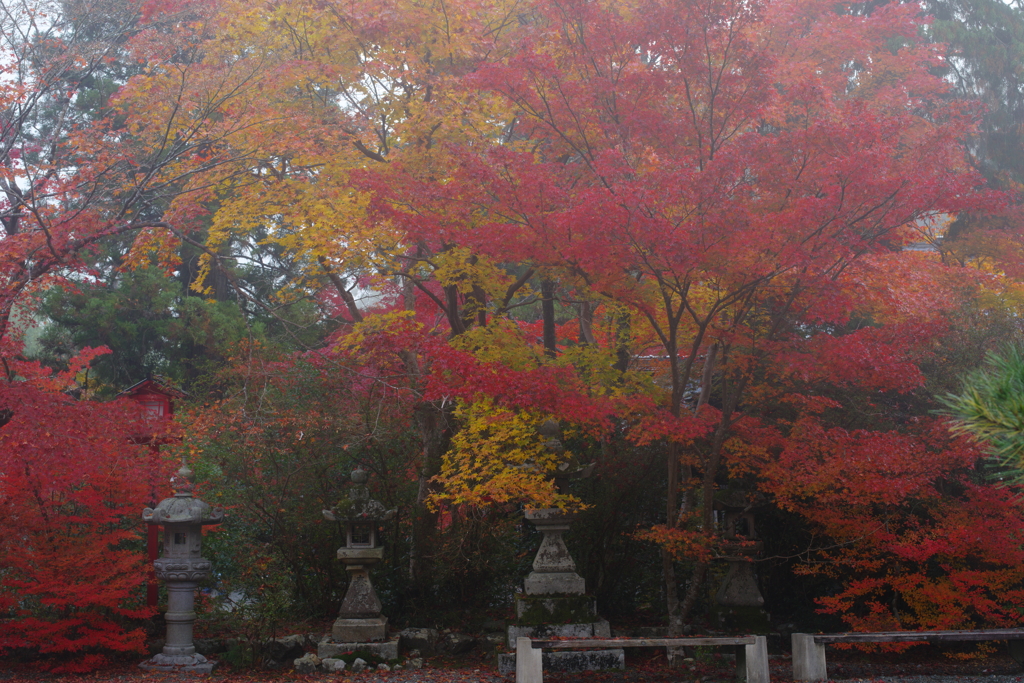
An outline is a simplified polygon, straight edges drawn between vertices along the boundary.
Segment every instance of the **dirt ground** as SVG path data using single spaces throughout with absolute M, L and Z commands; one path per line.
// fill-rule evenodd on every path
M 190 680 L 218 683 L 289 683 L 296 681 L 315 683 L 513 683 L 514 676 L 497 674 L 494 654 L 479 653 L 463 658 L 431 658 L 426 668 L 413 671 L 369 671 L 356 674 L 298 674 L 289 670 L 233 670 L 225 665 L 208 676 L 150 673 L 140 670 L 134 661 L 123 662 L 94 673 L 81 675 L 57 675 L 45 673 L 29 666 L 0 663 L 0 683 L 24 683 L 30 681 L 45 681 L 49 683 L 167 683 Z M 983 658 L 964 659 L 962 653 L 920 645 L 903 653 L 865 652 L 830 648 L 827 655 L 830 680 L 915 682 L 924 683 L 970 683 L 989 680 L 993 683 L 1024 683 L 1024 672 L 1000 647 Z M 573 674 L 545 674 L 545 683 L 729 683 L 734 680 L 735 666 L 731 659 L 718 653 L 698 655 L 678 668 L 669 668 L 661 651 L 627 651 L 627 669 Z M 788 655 L 771 655 L 771 680 L 786 683 L 793 679 Z

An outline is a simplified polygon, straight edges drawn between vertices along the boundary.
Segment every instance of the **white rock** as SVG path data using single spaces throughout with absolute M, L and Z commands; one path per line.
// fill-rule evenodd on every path
M 324 671 L 330 673 L 343 671 L 346 667 L 346 663 L 343 659 L 331 658 L 322 659 L 321 665 Z
M 302 657 L 294 660 L 293 663 L 294 668 L 297 673 L 308 674 L 316 672 L 321 664 L 321 660 L 316 654 L 308 653 Z

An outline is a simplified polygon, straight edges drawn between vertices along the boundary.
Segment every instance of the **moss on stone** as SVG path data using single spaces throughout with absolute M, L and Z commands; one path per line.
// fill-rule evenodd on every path
M 595 605 L 593 597 L 582 595 L 546 595 L 538 596 L 520 595 L 515 598 L 519 603 L 517 611 L 521 616 L 515 621 L 518 626 L 537 626 L 547 624 L 562 624 L 589 623 L 595 621 Z

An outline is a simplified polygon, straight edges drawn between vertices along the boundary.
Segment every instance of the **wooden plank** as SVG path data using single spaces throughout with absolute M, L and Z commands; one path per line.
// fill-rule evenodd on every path
M 912 631 L 847 633 L 813 635 L 814 642 L 820 644 L 850 643 L 891 642 L 928 642 L 961 641 L 1014 640 L 1024 640 L 1024 629 L 991 629 L 989 630 L 930 631 L 910 632 Z
M 756 643 L 754 635 L 745 637 L 707 637 L 639 639 L 585 639 L 563 640 L 532 640 L 532 646 L 536 649 L 610 648 L 633 647 L 669 647 L 692 646 L 737 645 L 751 645 Z

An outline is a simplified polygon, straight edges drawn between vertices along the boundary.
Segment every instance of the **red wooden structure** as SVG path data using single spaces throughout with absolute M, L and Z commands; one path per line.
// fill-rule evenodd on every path
M 125 397 L 137 403 L 143 411 L 147 422 L 152 428 L 149 433 L 132 436 L 133 443 L 146 444 L 155 452 L 159 451 L 160 443 L 167 443 L 172 439 L 164 435 L 166 421 L 173 417 L 174 409 L 173 399 L 183 398 L 187 395 L 159 378 L 148 378 L 122 391 L 117 397 Z M 147 549 L 150 562 L 157 559 L 159 546 L 159 525 L 147 525 Z M 155 576 L 151 576 L 147 586 L 147 605 L 158 606 L 158 586 Z M 155 505 L 159 496 L 153 491 L 151 505 Z

